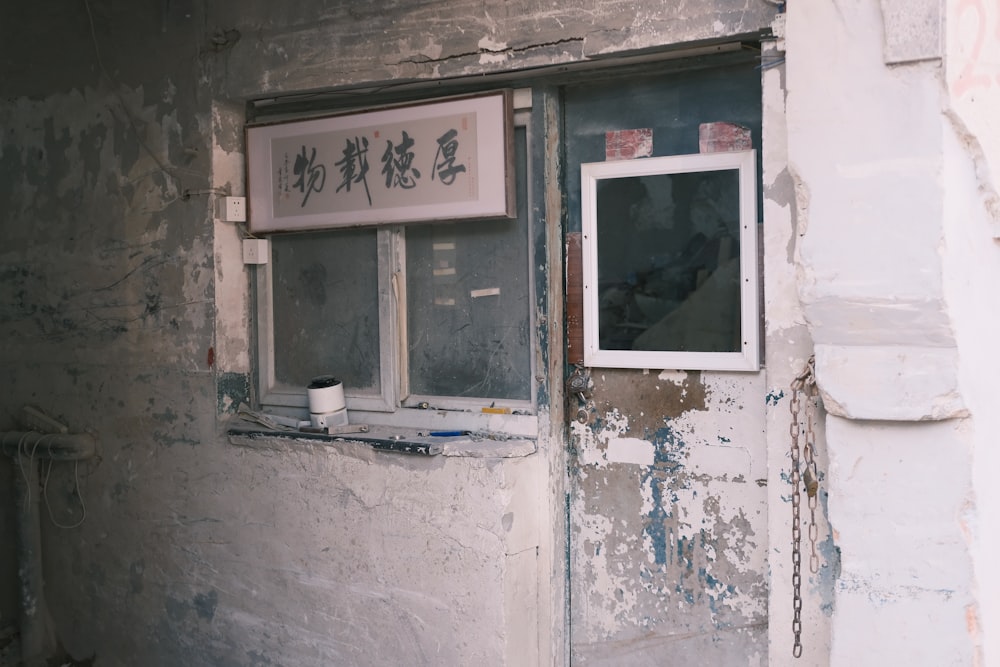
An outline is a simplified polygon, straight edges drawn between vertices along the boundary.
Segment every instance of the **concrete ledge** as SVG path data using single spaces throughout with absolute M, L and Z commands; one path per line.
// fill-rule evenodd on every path
M 815 345 L 817 386 L 828 414 L 856 420 L 929 421 L 966 417 L 968 413 L 959 392 L 957 380 L 957 349 L 949 347 L 877 346 L 849 346 Z
M 529 456 L 538 450 L 534 439 L 508 437 L 503 434 L 472 432 L 456 436 L 442 437 L 430 436 L 428 432 L 414 429 L 380 426 L 371 426 L 366 433 L 336 435 L 268 430 L 239 420 L 231 423 L 227 431 L 229 442 L 234 445 L 260 449 L 281 450 L 309 448 L 322 448 L 343 450 L 345 445 L 359 445 L 366 451 L 426 456 L 489 458 L 513 458 Z

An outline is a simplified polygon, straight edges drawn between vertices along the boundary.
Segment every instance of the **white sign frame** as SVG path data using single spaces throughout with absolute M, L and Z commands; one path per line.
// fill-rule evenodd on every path
M 247 126 L 246 135 L 249 210 L 248 223 L 252 233 L 263 233 L 370 225 L 486 218 L 509 218 L 515 215 L 513 176 L 513 93 L 509 89 L 490 93 L 348 113 L 305 120 Z

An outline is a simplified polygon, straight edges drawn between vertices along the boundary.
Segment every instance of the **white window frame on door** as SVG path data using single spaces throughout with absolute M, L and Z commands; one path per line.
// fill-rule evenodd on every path
M 760 366 L 758 283 L 756 169 L 756 151 L 746 151 L 690 154 L 581 164 L 581 212 L 583 240 L 584 316 L 584 364 L 591 367 L 648 369 L 758 371 Z M 739 261 L 741 349 L 733 352 L 686 351 L 680 350 L 614 350 L 600 348 L 600 296 L 598 286 L 598 185 L 602 180 L 657 175 L 716 171 L 737 169 L 739 194 Z

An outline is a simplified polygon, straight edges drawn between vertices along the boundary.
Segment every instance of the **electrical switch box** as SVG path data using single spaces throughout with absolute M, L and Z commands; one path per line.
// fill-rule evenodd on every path
M 242 240 L 243 260 L 244 264 L 255 265 L 268 264 L 269 248 L 267 239 L 248 238 Z
M 246 197 L 225 196 L 221 197 L 216 200 L 216 217 L 220 220 L 226 222 L 246 222 L 247 218 L 246 205 Z

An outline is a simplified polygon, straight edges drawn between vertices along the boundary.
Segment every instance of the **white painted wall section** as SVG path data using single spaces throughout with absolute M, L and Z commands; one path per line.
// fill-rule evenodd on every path
M 951 228 L 963 226 L 955 214 L 972 206 L 969 178 L 975 151 L 960 148 L 951 136 L 942 54 L 942 6 L 934 2 L 900 3 L 889 0 L 861 0 L 852 2 L 789 3 L 787 19 L 787 108 L 789 169 L 794 176 L 800 241 L 797 262 L 799 295 L 816 348 L 818 381 L 829 416 L 824 427 L 828 452 L 829 517 L 842 563 L 832 602 L 830 664 L 836 666 L 880 664 L 937 665 L 980 665 L 979 602 L 987 598 L 973 575 L 972 530 L 976 522 L 974 463 L 977 411 L 963 367 L 972 375 L 980 348 L 966 345 L 965 327 L 975 328 L 972 299 L 954 298 L 970 280 L 972 268 L 951 249 Z M 980 324 L 993 327 L 994 314 L 980 313 Z M 965 302 L 967 324 L 955 306 Z

